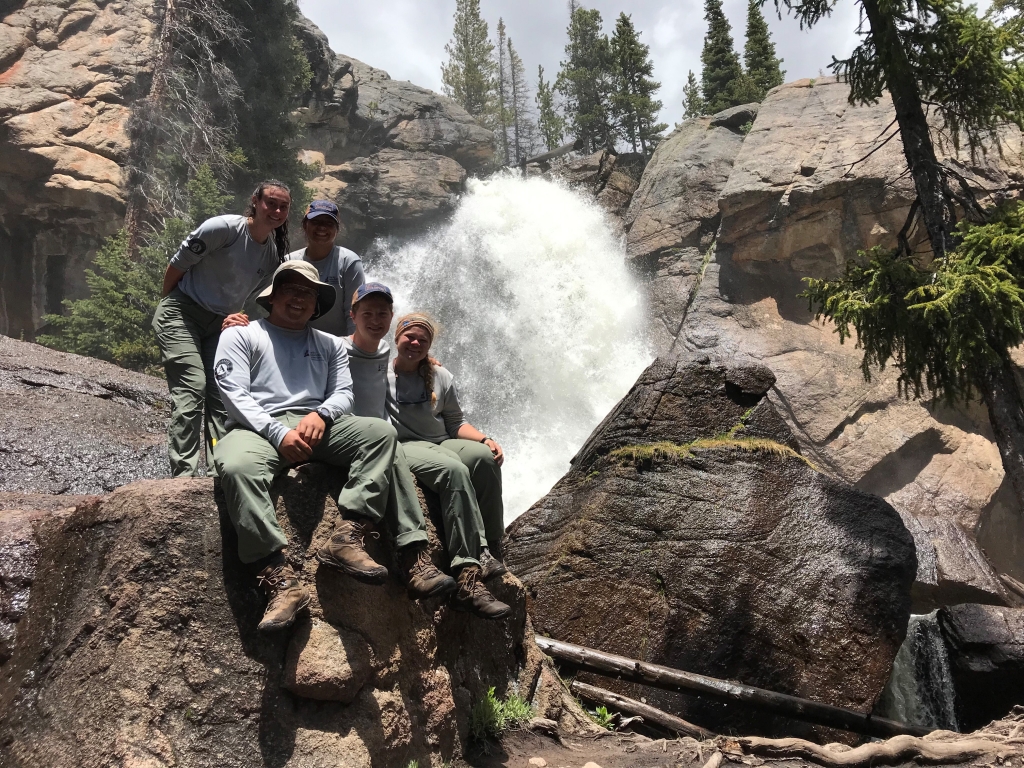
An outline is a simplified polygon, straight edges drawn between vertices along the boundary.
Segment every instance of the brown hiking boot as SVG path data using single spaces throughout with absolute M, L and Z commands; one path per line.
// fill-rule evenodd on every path
M 268 601 L 263 618 L 257 628 L 262 631 L 272 631 L 284 629 L 293 624 L 299 612 L 306 608 L 310 602 L 310 595 L 301 585 L 297 575 L 289 564 L 282 562 L 268 565 L 256 575 L 258 583 L 267 595 Z
M 417 599 L 441 596 L 455 591 L 457 587 L 455 580 L 438 569 L 431 560 L 425 545 L 413 545 L 401 549 L 399 555 L 399 566 L 407 587 L 407 591 L 410 599 Z
M 480 567 L 476 565 L 465 565 L 459 573 L 457 580 L 457 592 L 451 597 L 451 605 L 454 610 L 470 612 L 481 618 L 490 619 L 502 619 L 510 613 L 511 608 L 493 597 L 480 580 Z
M 481 551 L 479 559 L 481 570 L 481 578 L 484 582 L 507 572 L 507 568 L 501 558 L 500 551 L 497 551 L 497 556 L 493 555 L 486 546 Z
M 364 538 L 367 534 L 377 537 L 369 520 L 353 520 L 343 519 L 335 526 L 335 532 L 330 539 L 315 555 L 318 562 L 340 571 L 364 583 L 376 585 L 384 584 L 388 576 L 387 568 L 374 561 L 365 551 Z

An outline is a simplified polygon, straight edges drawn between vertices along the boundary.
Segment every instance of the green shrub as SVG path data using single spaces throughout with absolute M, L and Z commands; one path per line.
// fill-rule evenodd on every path
M 496 738 L 506 731 L 521 726 L 533 716 L 532 706 L 517 695 L 510 692 L 503 701 L 498 699 L 495 694 L 495 688 L 491 687 L 484 698 L 476 703 L 471 711 L 470 730 L 470 739 L 480 742 Z

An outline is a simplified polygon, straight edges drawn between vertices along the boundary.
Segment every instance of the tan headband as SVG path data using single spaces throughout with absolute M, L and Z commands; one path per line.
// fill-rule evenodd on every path
M 420 327 L 427 331 L 431 344 L 436 334 L 436 327 L 434 323 L 428 316 L 418 313 L 413 313 L 399 318 L 396 327 L 394 338 L 396 343 L 401 335 L 413 327 Z

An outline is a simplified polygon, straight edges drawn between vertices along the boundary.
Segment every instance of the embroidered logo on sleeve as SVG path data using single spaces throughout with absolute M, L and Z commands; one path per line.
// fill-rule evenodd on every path
M 215 375 L 218 380 L 222 380 L 229 376 L 233 370 L 233 364 L 228 360 L 220 360 L 215 367 Z
M 188 250 L 197 255 L 203 254 L 208 249 L 204 241 L 198 237 L 192 236 L 187 242 L 187 246 Z

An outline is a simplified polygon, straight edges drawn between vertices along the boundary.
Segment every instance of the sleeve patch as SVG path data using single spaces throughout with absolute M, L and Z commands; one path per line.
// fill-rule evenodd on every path
M 207 249 L 206 243 L 197 236 L 192 236 L 187 242 L 187 246 L 188 250 L 197 255 L 203 254 Z
M 218 380 L 222 380 L 228 377 L 233 372 L 233 366 L 230 360 L 225 359 L 218 362 L 215 367 L 215 375 Z

